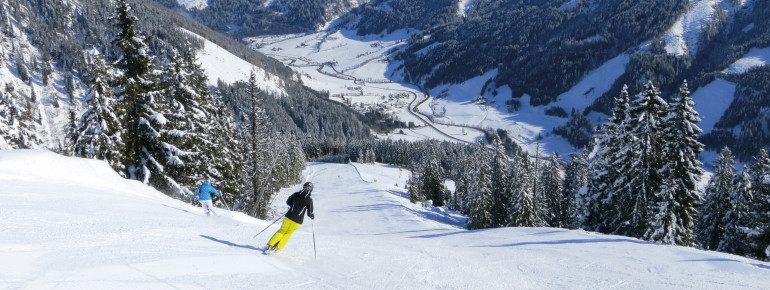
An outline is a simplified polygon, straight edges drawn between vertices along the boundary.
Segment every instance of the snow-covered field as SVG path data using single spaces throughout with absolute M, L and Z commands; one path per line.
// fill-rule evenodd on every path
M 185 30 L 185 32 L 196 36 L 204 41 L 204 48 L 197 53 L 197 62 L 206 73 L 208 80 L 210 86 L 216 86 L 219 79 L 227 83 L 233 83 L 237 81 L 248 81 L 252 70 L 254 71 L 257 81 L 258 87 L 263 90 L 278 96 L 285 96 L 286 92 L 280 79 L 261 68 L 253 65 L 212 42 L 193 33 Z
M 566 123 L 567 119 L 547 116 L 543 113 L 547 106 L 529 107 L 527 98 L 520 100 L 523 105 L 518 112 L 508 113 L 504 102 L 512 97 L 510 89 L 506 86 L 482 94 L 481 89 L 488 79 L 494 78 L 497 72 L 492 71 L 459 84 L 443 85 L 431 90 L 429 100 L 421 102 L 426 96 L 414 85 L 400 83 L 402 71 L 395 69 L 401 64 L 390 61 L 391 52 L 401 48 L 413 32 L 401 30 L 385 35 L 358 36 L 352 31 L 342 29 L 333 33 L 323 32 L 313 34 L 274 36 L 246 39 L 260 52 L 283 61 L 301 74 L 303 83 L 317 90 L 329 91 L 333 100 L 349 104 L 354 108 L 383 107 L 403 121 L 422 125 L 429 122 L 437 128 L 425 127 L 412 130 L 403 130 L 405 134 L 390 134 L 380 138 L 394 138 L 412 140 L 431 138 L 442 140 L 473 142 L 481 138 L 482 133 L 472 128 L 502 128 L 508 130 L 511 136 L 528 150 L 534 152 L 539 147 L 542 153 L 558 152 L 563 154 L 573 152 L 573 148 L 563 138 L 548 135 L 554 127 Z M 628 55 L 621 55 L 611 60 L 591 73 L 573 90 L 562 95 L 558 104 L 569 111 L 573 108 L 582 110 L 600 95 L 607 90 L 614 80 L 621 75 L 628 60 Z M 408 111 L 409 105 L 416 97 L 414 105 L 424 116 L 430 116 L 432 120 L 416 117 Z M 486 103 L 473 101 L 481 96 L 486 97 Z M 406 98 L 392 97 L 406 93 Z M 437 129 L 447 134 L 443 136 Z
M 188 9 L 203 9 L 207 7 L 208 5 L 208 0 L 177 0 L 177 3 L 182 6 Z
M 482 92 L 484 85 L 498 73 L 494 70 L 459 84 L 444 84 L 430 90 L 430 99 L 420 103 L 426 96 L 416 86 L 403 83 L 399 63 L 391 61 L 392 51 L 400 49 L 413 32 L 401 30 L 387 35 L 358 36 L 352 31 L 344 30 L 298 35 L 271 36 L 247 39 L 255 49 L 284 62 L 300 73 L 303 83 L 317 90 L 329 91 L 333 100 L 345 103 L 355 108 L 383 107 L 403 121 L 420 125 L 431 123 L 437 127 L 423 127 L 381 137 L 414 140 L 427 138 L 472 142 L 482 137 L 481 133 L 471 128 L 499 128 L 507 130 L 516 142 L 532 153 L 536 151 L 547 154 L 557 152 L 564 156 L 577 150 L 562 138 L 551 134 L 553 128 L 566 123 L 569 119 L 545 115 L 545 109 L 554 106 L 562 107 L 568 114 L 572 109 L 581 112 L 609 89 L 624 72 L 631 56 L 625 52 L 609 60 L 589 73 L 571 89 L 561 94 L 554 103 L 544 106 L 531 107 L 526 94 L 520 101 L 522 105 L 518 111 L 509 114 L 505 102 L 511 99 L 511 90 L 506 86 Z M 694 48 L 700 34 L 700 27 L 706 23 L 714 12 L 713 5 L 725 3 L 715 0 L 693 0 L 689 12 L 670 30 L 667 42 L 672 54 Z M 729 85 L 719 81 L 694 93 L 706 132 L 710 130 L 726 109 L 733 97 Z M 763 50 L 753 50 L 746 56 L 755 63 L 755 59 L 765 57 Z M 432 119 L 418 118 L 409 112 L 410 103 L 415 98 L 414 107 L 422 114 Z M 588 116 L 597 126 L 607 119 L 602 114 L 593 113 Z M 736 8 L 746 5 L 747 0 L 734 3 Z M 567 1 L 564 10 L 578 1 Z M 638 51 L 644 51 L 647 44 L 643 44 Z M 393 97 L 402 94 L 403 98 Z
M 752 48 L 748 53 L 725 69 L 724 72 L 730 74 L 738 74 L 743 73 L 747 71 L 752 68 L 762 66 L 770 63 L 770 46 L 765 48 Z
M 770 289 L 770 264 L 728 254 L 650 243 L 624 237 L 549 228 L 505 228 L 470 231 L 462 229 L 464 217 L 439 208 L 428 209 L 409 203 L 403 188 L 408 171 L 384 165 L 310 163 L 303 178 L 315 182 L 316 220 L 306 220 L 282 252 L 269 256 L 261 255 L 261 248 L 277 228 L 278 223 L 254 239 L 255 234 L 271 223 L 221 209 L 218 216 L 205 216 L 200 208 L 168 197 L 135 181 L 122 180 L 103 162 L 60 156 L 46 151 L 4 150 L 0 152 L 0 180 L 4 185 L 0 197 L 0 289 L 330 289 L 492 289 L 617 288 L 650 289 Z M 282 191 L 272 204 L 279 212 L 285 209 L 283 202 L 287 195 L 298 189 L 298 185 Z

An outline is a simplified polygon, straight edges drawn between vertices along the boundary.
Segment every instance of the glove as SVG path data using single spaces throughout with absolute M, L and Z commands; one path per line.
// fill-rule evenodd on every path
M 308 216 L 312 219 L 314 219 L 314 214 L 310 213 L 312 214 L 308 214 Z

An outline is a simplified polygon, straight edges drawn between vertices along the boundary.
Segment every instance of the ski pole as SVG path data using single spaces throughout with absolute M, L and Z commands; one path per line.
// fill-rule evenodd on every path
M 314 252 L 314 256 L 317 261 L 316 241 L 315 239 L 314 228 L 314 223 L 312 218 L 311 220 L 311 227 L 313 240 Z
M 256 237 L 267 229 L 283 217 L 282 215 L 281 217 L 280 217 L 271 223 L 271 224 L 264 228 L 264 229 L 254 236 L 255 239 Z
M 227 208 L 228 210 L 232 210 L 226 202 L 224 196 L 222 196 L 221 199 L 223 203 Z

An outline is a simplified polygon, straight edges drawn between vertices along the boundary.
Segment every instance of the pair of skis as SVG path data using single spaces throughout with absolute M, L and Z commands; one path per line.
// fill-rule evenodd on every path
M 314 226 L 313 219 L 311 219 L 311 225 L 313 241 L 314 251 L 314 256 L 317 261 L 316 238 L 315 240 Z M 263 251 L 263 254 L 268 255 L 270 255 L 279 251 L 276 246 L 268 246 L 268 248 Z M 254 239 L 268 228 L 274 224 L 284 216 L 281 216 L 261 231 L 254 236 Z

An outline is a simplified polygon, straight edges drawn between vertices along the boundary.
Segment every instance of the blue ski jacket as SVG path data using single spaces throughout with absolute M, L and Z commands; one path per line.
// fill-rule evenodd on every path
M 215 195 L 220 197 L 220 193 L 212 186 L 208 180 L 196 189 L 194 197 L 198 198 L 200 200 L 211 200 L 212 198 L 211 194 L 213 193 Z

